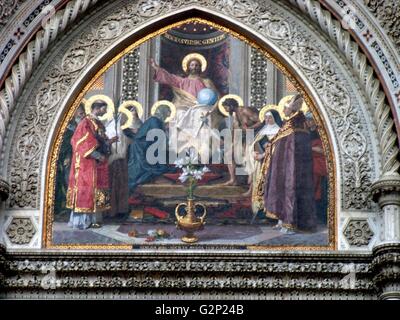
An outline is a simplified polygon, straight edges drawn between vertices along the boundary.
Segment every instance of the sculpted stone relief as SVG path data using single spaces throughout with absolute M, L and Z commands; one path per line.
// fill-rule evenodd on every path
M 0 283 L 3 287 L 0 298 L 37 298 L 54 297 L 67 299 L 72 298 L 110 298 L 173 299 L 178 297 L 196 299 L 206 298 L 231 299 L 242 297 L 250 298 L 291 299 L 397 299 L 399 288 L 396 279 L 399 262 L 398 245 L 388 245 L 377 248 L 372 254 L 308 254 L 294 255 L 290 253 L 280 253 L 279 260 L 272 254 L 266 257 L 262 253 L 242 256 L 243 262 L 225 255 L 217 261 L 194 254 L 190 257 L 190 261 L 178 254 L 171 255 L 162 253 L 135 256 L 134 262 L 129 253 L 116 254 L 109 256 L 84 253 L 56 253 L 49 256 L 43 254 L 21 253 L 10 261 L 4 254 L 4 248 L 0 245 Z M 281 261 L 282 257 L 291 261 Z
M 372 265 L 369 255 L 350 263 L 351 256 L 341 256 L 341 262 L 326 261 L 319 257 L 317 262 L 312 256 L 302 257 L 303 262 L 294 257 L 290 263 L 269 261 L 260 261 L 254 256 L 246 262 L 236 262 L 228 258 L 222 258 L 219 262 L 205 260 L 193 256 L 190 262 L 181 260 L 176 256 L 141 257 L 132 262 L 127 256 L 110 258 L 84 257 L 77 255 L 72 258 L 68 256 L 58 256 L 51 261 L 32 256 L 3 262 L 8 275 L 4 280 L 4 290 L 1 297 L 18 298 L 22 289 L 25 297 L 46 297 L 48 293 L 65 298 L 79 297 L 83 298 L 132 297 L 149 299 L 182 297 L 190 298 L 214 297 L 221 299 L 244 297 L 262 297 L 270 299 L 308 299 L 312 298 L 323 299 L 376 299 L 379 295 L 374 281 L 371 280 L 374 273 L 378 271 L 382 259 L 387 261 L 395 257 L 375 259 Z M 378 281 L 385 282 L 386 273 L 379 276 Z M 86 288 L 96 288 L 91 295 Z M 181 291 L 190 288 L 190 292 Z
M 36 232 L 36 229 L 29 218 L 13 218 L 11 222 L 7 228 L 6 233 L 11 242 L 11 243 L 19 245 L 29 244 Z
M 374 234 L 372 230 L 371 230 L 367 220 L 361 220 L 352 219 L 347 225 L 344 230 L 344 234 L 346 238 L 346 239 L 349 243 L 351 245 L 359 246 L 368 245 L 370 241 Z
M 6 25 L 9 20 L 12 16 L 18 9 L 20 5 L 25 1 L 21 0 L 7 0 L 5 1 L 0 3 L 0 26 L 2 26 Z
M 380 23 L 392 40 L 398 49 L 400 49 L 400 9 L 396 0 L 364 0 L 365 4 L 373 15 L 378 19 Z

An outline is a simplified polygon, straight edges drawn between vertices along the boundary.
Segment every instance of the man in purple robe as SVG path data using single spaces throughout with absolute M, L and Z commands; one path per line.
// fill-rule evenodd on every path
M 257 196 L 264 201 L 264 209 L 267 217 L 278 220 L 278 224 L 274 228 L 280 229 L 282 233 L 291 234 L 298 230 L 309 231 L 313 231 L 316 225 L 316 218 L 313 183 L 312 152 L 310 133 L 307 127 L 305 116 L 300 110 L 303 100 L 300 95 L 296 95 L 284 109 L 284 113 L 288 118 L 277 134 L 268 146 L 261 172 L 261 176 L 257 188 Z

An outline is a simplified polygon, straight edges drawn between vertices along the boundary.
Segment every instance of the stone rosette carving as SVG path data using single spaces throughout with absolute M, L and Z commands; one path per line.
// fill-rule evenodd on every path
M 49 138 L 49 125 L 53 122 L 55 113 L 61 107 L 62 99 L 76 79 L 88 70 L 84 69 L 103 51 L 139 25 L 149 21 L 149 17 L 161 16 L 194 3 L 216 11 L 222 10 L 240 22 L 245 23 L 252 30 L 261 34 L 293 59 L 289 62 L 297 66 L 320 96 L 332 122 L 341 155 L 343 192 L 343 207 L 347 209 L 371 209 L 369 193 L 373 163 L 371 144 L 366 142 L 373 139 L 367 139 L 368 131 L 365 126 L 366 121 L 353 95 L 349 91 L 351 86 L 343 75 L 339 73 L 328 53 L 324 52 L 304 25 L 300 25 L 292 19 L 287 18 L 282 10 L 269 4 L 260 4 L 254 1 L 234 1 L 220 0 L 212 2 L 206 1 L 163 1 L 139 1 L 119 6 L 116 2 L 112 10 L 103 9 L 100 19 L 91 20 L 90 25 L 81 26 L 83 31 L 75 34 L 81 34 L 69 45 L 60 61 L 53 60 L 43 78 L 33 81 L 36 85 L 19 121 L 19 127 L 13 138 L 15 148 L 11 151 L 9 172 L 12 191 L 9 207 L 30 208 L 39 208 L 41 163 L 45 143 Z
M 21 245 L 25 245 L 30 243 L 33 237 L 36 233 L 36 229 L 30 218 L 13 217 L 12 220 L 7 228 L 6 233 L 9 239 L 12 244 Z
M 363 219 L 351 219 L 348 223 L 344 229 L 344 235 L 348 243 L 353 246 L 368 246 L 371 240 L 374 235 L 374 233 L 371 229 L 367 220 Z

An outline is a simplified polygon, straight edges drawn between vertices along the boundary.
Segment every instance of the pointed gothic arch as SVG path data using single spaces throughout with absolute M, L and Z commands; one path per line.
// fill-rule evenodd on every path
M 13 71 L 12 80 L 7 81 L 6 90 L 0 93 L 1 117 L 0 130 L 2 141 L 2 176 L 11 183 L 11 197 L 1 214 L 4 221 L 2 233 L 8 253 L 0 245 L 0 261 L 4 256 L 8 267 L 6 297 L 36 297 L 39 291 L 43 298 L 54 294 L 40 289 L 35 281 L 21 282 L 21 277 L 37 279 L 36 269 L 57 270 L 70 277 L 59 289 L 71 289 L 71 293 L 62 293 L 62 297 L 72 297 L 74 293 L 88 289 L 80 277 L 87 277 L 88 272 L 102 272 L 95 280 L 96 285 L 104 289 L 103 297 L 115 297 L 114 293 L 120 296 L 121 282 L 127 289 L 127 296 L 144 298 L 165 297 L 163 290 L 169 288 L 188 289 L 181 276 L 193 278 L 189 286 L 200 290 L 185 296 L 197 299 L 204 292 L 214 294 L 218 298 L 261 296 L 268 298 L 303 297 L 378 298 L 390 298 L 398 296 L 395 268 L 398 264 L 399 216 L 399 180 L 393 175 L 398 169 L 396 133 L 392 130 L 394 124 L 390 109 L 368 62 L 373 61 L 382 69 L 381 82 L 386 84 L 385 90 L 392 107 L 395 108 L 394 84 L 389 75 L 396 57 L 392 57 L 384 68 L 384 58 L 391 50 L 390 45 L 380 47 L 383 56 L 374 56 L 374 47 L 369 43 L 369 59 L 365 58 L 349 35 L 316 1 L 291 0 L 289 5 L 275 6 L 276 2 L 230 1 L 235 6 L 227 7 L 225 1 L 149 1 L 134 1 L 100 5 L 92 12 L 85 11 L 93 1 L 78 1 L 66 8 L 64 21 L 57 16 L 54 32 L 44 43 L 43 49 L 54 40 L 52 49 L 33 56 L 31 49 L 22 61 L 43 55 L 40 66 L 28 63 L 26 69 Z M 222 248 L 212 253 L 199 252 L 187 254 L 157 251 L 142 254 L 138 252 L 99 253 L 35 250 L 44 249 L 41 244 L 45 186 L 45 172 L 57 126 L 81 88 L 117 51 L 123 48 L 124 39 L 140 30 L 150 32 L 149 26 L 159 18 L 164 26 L 185 16 L 186 11 L 229 27 L 262 45 L 276 47 L 277 55 L 294 73 L 320 111 L 330 137 L 337 167 L 337 251 L 321 252 L 228 252 Z M 267 27 L 271 20 L 277 24 L 272 30 L 279 34 L 279 25 L 286 25 L 296 33 L 295 41 L 285 36 L 276 38 Z M 348 288 L 337 276 L 353 271 L 357 278 L 357 286 Z M 58 40 L 54 35 L 72 21 L 78 21 L 73 29 Z M 294 281 L 282 285 L 281 276 L 290 271 Z M 33 65 L 34 74 L 21 93 L 27 79 L 25 72 L 30 73 Z M 78 12 L 87 12 L 82 22 L 75 20 Z M 360 25 L 356 31 L 359 42 L 365 29 Z M 163 270 L 168 270 L 159 281 L 152 278 Z M 378 32 L 371 31 L 380 46 L 382 42 Z M 318 72 L 318 61 L 324 62 L 324 73 Z M 175 291 L 170 291 L 168 297 L 182 297 Z M 7 186 L 0 181 L 0 192 L 7 191 Z M 341 1 L 331 2 L 331 13 Z M 372 202 L 370 189 L 381 208 Z M 0 262 L 0 285 L 2 285 L 2 266 Z M 118 285 L 115 281 L 114 272 L 118 272 Z M 341 84 L 340 90 L 334 90 L 336 84 Z M 103 279 L 104 274 L 110 275 L 110 280 Z M 301 50 L 301 45 L 307 45 L 307 50 Z M 321 289 L 321 278 L 326 279 Z M 221 291 L 213 286 L 216 281 Z M 300 49 L 291 51 L 291 45 Z M 65 61 L 76 62 L 73 66 Z M 84 297 L 93 297 L 89 292 Z M 231 293 L 232 287 L 239 289 Z
M 218 13 L 215 9 L 194 5 L 190 5 L 180 9 L 171 9 L 157 17 L 155 13 L 149 16 L 147 12 L 136 22 L 128 22 L 130 15 L 141 10 L 133 4 L 130 12 L 122 7 L 115 13 L 102 11 L 98 16 L 103 15 L 102 22 L 96 22 L 95 16 L 82 23 L 81 30 L 90 27 L 90 31 L 78 37 L 79 31 L 71 32 L 62 43 L 69 43 L 66 48 L 59 44 L 61 52 L 65 52 L 64 56 L 55 63 L 56 68 L 54 72 L 59 73 L 65 67 L 69 75 L 73 75 L 74 79 L 64 79 L 53 82 L 51 76 L 45 80 L 47 86 L 40 91 L 49 99 L 49 92 L 56 93 L 51 110 L 55 113 L 51 133 L 56 129 L 58 121 L 65 112 L 65 107 L 75 100 L 78 92 L 84 83 L 103 67 L 106 62 L 130 43 L 146 35 L 154 28 L 161 28 L 186 17 L 199 16 L 227 26 L 259 46 L 268 49 L 285 70 L 294 77 L 301 86 L 307 90 L 307 95 L 318 107 L 332 141 L 333 153 L 336 157 L 337 169 L 337 207 L 343 211 L 350 210 L 372 210 L 371 202 L 366 191 L 373 180 L 379 176 L 380 169 L 377 137 L 373 137 L 373 128 L 368 125 L 368 109 L 362 99 L 363 94 L 355 94 L 358 88 L 354 87 L 352 96 L 346 89 L 351 87 L 351 75 L 346 71 L 339 54 L 335 48 L 320 42 L 316 47 L 298 32 L 297 27 L 301 26 L 304 32 L 308 32 L 318 39 L 318 33 L 304 25 L 298 16 L 291 14 L 272 6 L 251 14 L 237 17 Z M 33 180 L 36 185 L 34 189 L 42 192 L 25 203 L 20 203 L 18 194 L 26 196 L 26 190 L 19 189 L 10 201 L 10 209 L 25 207 L 42 210 L 44 206 L 44 189 L 45 181 L 39 173 Z M 41 151 L 41 161 L 37 167 L 39 172 L 45 172 L 47 155 L 54 138 L 47 137 L 45 141 L 36 141 L 47 146 Z M 350 121 L 345 126 L 340 118 L 340 112 L 348 112 L 345 121 Z M 20 156 L 20 152 L 12 151 L 11 146 L 16 145 L 12 142 L 9 146 L 11 157 Z M 77 58 L 73 70 L 66 62 L 70 61 L 71 57 Z M 346 79 L 348 85 L 336 86 L 339 79 Z M 318 93 L 315 80 L 322 75 L 326 75 L 321 79 Z M 298 38 L 293 51 L 290 43 L 294 36 Z M 354 141 L 359 144 L 357 150 L 348 149 L 348 145 L 354 147 Z M 68 88 L 61 88 L 64 80 L 70 81 Z M 371 172 L 367 172 L 366 168 L 371 165 L 376 168 Z M 57 84 L 62 91 L 62 95 L 56 86 L 52 87 L 47 84 Z M 43 100 L 39 95 L 34 99 L 38 103 Z M 345 228 L 346 218 L 341 226 L 336 228 Z M 345 247 L 347 241 L 338 239 Z M 347 132 L 338 130 L 341 125 Z M 343 201 L 344 192 L 348 200 Z M 95 52 L 96 45 L 101 52 Z M 10 166 L 15 160 L 9 160 Z M 357 112 L 353 109 L 357 105 Z M 355 131 L 358 126 L 361 130 Z M 341 164 L 346 163 L 347 168 Z

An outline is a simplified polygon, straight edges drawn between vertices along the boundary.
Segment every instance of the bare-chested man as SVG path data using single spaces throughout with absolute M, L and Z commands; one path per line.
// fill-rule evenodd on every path
M 227 98 L 222 104 L 227 112 L 229 113 L 237 124 L 233 125 L 231 129 L 240 129 L 244 130 L 251 129 L 256 130 L 264 124 L 259 120 L 259 113 L 257 109 L 249 107 L 245 107 L 239 106 L 237 100 L 231 98 Z M 235 172 L 236 166 L 235 162 L 233 159 L 232 164 L 228 164 L 228 168 L 230 176 L 230 179 L 223 185 L 237 185 L 237 181 Z M 231 152 L 233 156 L 233 143 Z

